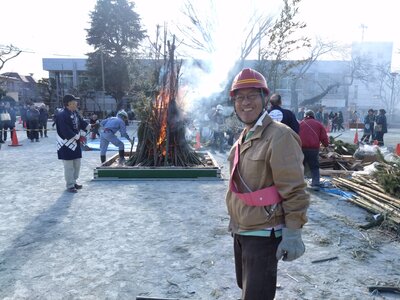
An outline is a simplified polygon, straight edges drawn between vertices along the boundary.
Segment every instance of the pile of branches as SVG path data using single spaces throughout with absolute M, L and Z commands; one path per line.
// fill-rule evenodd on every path
M 323 169 L 341 170 L 346 171 L 358 171 L 363 170 L 363 166 L 361 161 L 357 160 L 351 155 L 345 155 L 339 154 L 331 148 L 321 148 L 319 155 L 319 160 L 320 168 Z
M 341 140 L 335 139 L 338 137 L 335 137 L 329 136 L 330 144 L 331 145 L 333 146 L 333 150 L 337 153 L 341 155 L 353 155 L 356 151 L 358 147 L 356 144 L 352 144 L 344 142 Z
M 381 161 L 376 163 L 375 164 L 375 170 L 370 174 L 355 174 L 350 178 L 333 178 L 331 182 L 339 188 L 350 190 L 356 194 L 348 200 L 376 214 L 382 215 L 387 219 L 399 226 L 400 224 L 400 170 L 399 166 L 400 159 L 397 159 L 393 162 L 384 161 L 381 156 Z
M 164 63 L 161 69 L 162 78 L 160 91 L 155 99 L 149 103 L 148 118 L 140 122 L 138 129 L 138 137 L 139 141 L 136 151 L 128 160 L 126 165 L 133 166 L 151 166 L 155 167 L 160 166 L 189 166 L 204 165 L 201 160 L 200 156 L 190 147 L 185 138 L 185 123 L 177 103 L 179 75 L 181 64 L 176 64 L 174 59 L 175 43 L 175 37 L 172 43 L 167 43 L 168 54 L 164 56 Z
M 392 162 L 385 161 L 381 153 L 378 151 L 378 155 L 380 162 L 375 165 L 375 170 L 372 175 L 375 179 L 382 187 L 386 193 L 395 197 L 400 198 L 400 158 L 395 158 Z

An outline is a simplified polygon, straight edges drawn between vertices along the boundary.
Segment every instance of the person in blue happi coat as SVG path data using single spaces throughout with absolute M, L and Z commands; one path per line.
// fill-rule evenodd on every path
M 76 193 L 78 189 L 82 189 L 82 185 L 77 183 L 77 180 L 79 176 L 82 155 L 80 130 L 88 131 L 91 127 L 90 124 L 83 120 L 83 119 L 77 110 L 79 99 L 69 93 L 63 97 L 64 109 L 60 110 L 55 118 L 57 134 L 57 149 L 58 159 L 62 160 L 64 165 L 64 175 L 66 183 L 67 191 L 72 193 Z

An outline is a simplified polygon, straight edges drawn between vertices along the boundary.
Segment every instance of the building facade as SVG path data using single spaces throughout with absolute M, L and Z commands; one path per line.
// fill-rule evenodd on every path
M 41 102 L 40 91 L 40 87 L 36 81 L 31 75 L 27 76 L 21 75 L 15 72 L 7 72 L 0 75 L 0 88 L 6 92 L 7 96 L 12 97 L 16 102 L 21 103 L 25 103 L 29 101 L 37 102 Z
M 62 99 L 64 95 L 69 93 L 79 95 L 79 92 L 83 86 L 88 86 L 90 83 L 90 76 L 87 74 L 86 59 L 76 58 L 69 59 L 65 58 L 42 58 L 43 66 L 43 70 L 48 71 L 49 73 L 49 79 L 55 83 L 57 107 L 62 105 Z M 82 110 L 86 112 L 96 112 L 103 111 L 110 113 L 116 109 L 115 99 L 105 94 L 101 91 L 94 91 L 87 92 L 85 97 L 81 97 L 81 101 L 80 105 Z

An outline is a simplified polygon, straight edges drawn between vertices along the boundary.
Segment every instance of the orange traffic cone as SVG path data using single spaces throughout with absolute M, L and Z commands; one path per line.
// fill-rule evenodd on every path
M 400 144 L 397 144 L 396 149 L 395 151 L 396 155 L 400 156 Z
M 22 146 L 22 144 L 19 144 L 17 134 L 15 128 L 14 128 L 11 134 L 11 136 L 12 144 L 7 145 L 9 146 Z
M 199 150 L 201 148 L 200 137 L 200 133 L 198 132 L 197 131 L 196 138 L 195 150 Z
M 356 128 L 356 132 L 354 138 L 354 144 L 358 144 L 359 143 L 358 136 L 358 128 Z

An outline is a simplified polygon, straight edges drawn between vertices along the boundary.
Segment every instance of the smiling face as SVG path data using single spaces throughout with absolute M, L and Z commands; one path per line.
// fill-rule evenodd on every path
M 246 124 L 246 127 L 251 128 L 252 126 L 257 120 L 263 110 L 263 105 L 262 96 L 259 89 L 253 88 L 248 88 L 246 89 L 241 89 L 236 91 L 234 98 L 234 103 L 236 112 L 242 122 Z
M 77 110 L 78 102 L 75 100 L 71 100 L 73 101 L 69 101 L 66 107 L 67 109 L 71 111 L 75 111 Z

